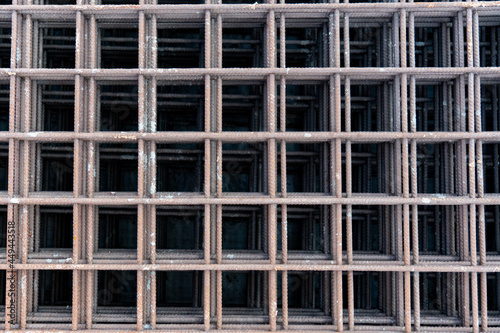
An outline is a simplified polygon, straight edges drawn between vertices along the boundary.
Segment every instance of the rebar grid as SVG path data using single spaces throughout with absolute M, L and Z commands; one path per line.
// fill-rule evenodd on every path
M 0 6 L 0 191 L 0 227 L 15 230 L 15 262 L 13 271 L 1 252 L 0 297 L 5 320 L 0 329 L 39 331 L 245 330 L 250 331 L 416 331 L 459 332 L 500 331 L 500 113 L 500 7 L 497 2 L 478 1 L 456 2 L 325 3 L 275 0 L 260 4 L 251 1 L 103 0 L 12 0 Z M 8 305 L 14 304 L 16 316 L 12 323 Z M 0 237 L 0 247 L 8 247 L 6 237 Z M 8 293 L 14 275 L 15 293 Z

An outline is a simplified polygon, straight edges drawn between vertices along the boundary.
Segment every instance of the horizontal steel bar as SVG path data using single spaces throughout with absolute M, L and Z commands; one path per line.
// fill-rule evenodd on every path
M 362 79 L 367 82 L 383 78 L 389 79 L 394 76 L 403 74 L 414 75 L 416 79 L 434 79 L 445 82 L 451 78 L 439 77 L 442 75 L 457 76 L 471 73 L 486 77 L 500 79 L 500 67 L 415 67 L 411 68 L 389 67 L 353 67 L 347 68 L 325 67 L 316 67 L 314 68 L 182 68 L 160 69 L 104 69 L 100 68 L 90 69 L 72 69 L 22 68 L 16 69 L 0 68 L 0 78 L 6 79 L 13 75 L 38 79 L 52 80 L 61 79 L 74 80 L 75 75 L 102 79 L 119 77 L 125 80 L 135 80 L 140 75 L 151 77 L 161 80 L 177 80 L 199 78 L 200 82 L 203 75 L 220 76 L 224 79 L 233 80 L 252 80 L 265 77 L 272 74 L 294 80 L 326 80 L 331 76 L 336 74 Z
M 331 12 L 337 9 L 343 12 L 356 12 L 368 11 L 382 13 L 386 12 L 391 13 L 404 9 L 408 12 L 421 11 L 429 12 L 444 11 L 460 11 L 469 8 L 475 9 L 480 13 L 484 11 L 500 10 L 498 5 L 498 1 L 484 1 L 470 2 L 454 1 L 452 2 L 439 2 L 423 3 L 417 2 L 409 3 L 405 2 L 383 3 L 346 3 L 284 4 L 277 3 L 271 4 L 264 3 L 246 4 L 190 4 L 168 5 L 55 5 L 6 5 L 0 6 L 0 11 L 39 12 L 57 12 L 62 14 L 70 12 L 80 11 L 86 14 L 106 15 L 109 17 L 115 17 L 121 14 L 137 13 L 138 11 L 142 11 L 146 14 L 153 14 L 160 15 L 164 13 L 180 12 L 186 14 L 201 11 L 209 10 L 216 14 L 241 13 L 266 13 L 272 9 L 277 13 L 299 12 L 303 14 L 309 11 L 324 12 Z
M 72 193 L 67 196 L 59 196 L 52 192 L 38 192 L 29 197 L 0 197 L 0 205 L 10 204 L 29 205 L 71 205 L 75 204 L 116 206 L 121 205 L 203 205 L 207 204 L 214 205 L 269 205 L 273 204 L 286 205 L 332 205 L 337 204 L 346 205 L 350 204 L 355 205 L 425 205 L 436 206 L 440 205 L 449 206 L 455 205 L 459 206 L 472 204 L 481 205 L 500 205 L 500 196 L 495 194 L 487 195 L 480 198 L 471 198 L 467 196 L 460 196 L 444 194 L 424 195 L 413 198 L 409 198 L 387 195 L 354 195 L 350 197 L 336 197 L 326 194 L 287 194 L 287 198 L 272 198 L 263 194 L 253 193 L 224 193 L 221 198 L 208 198 L 201 194 L 189 193 L 157 193 L 155 198 L 142 198 L 123 192 L 96 192 L 94 198 L 72 197 Z
M 241 262 L 240 263 L 206 264 L 125 264 L 121 263 L 111 264 L 48 264 L 14 264 L 14 269 L 19 270 L 109 270 L 156 271 L 248 271 L 359 271 L 382 272 L 454 272 L 459 273 L 482 272 L 489 272 L 493 273 L 500 272 L 500 267 L 498 264 L 474 266 L 469 263 L 453 263 L 445 262 L 428 264 L 422 263 L 418 265 L 404 265 L 402 262 L 369 264 L 355 264 L 337 265 L 333 263 L 329 264 L 324 263 L 316 264 L 311 260 L 302 264 L 257 264 Z M 0 269 L 7 269 L 9 264 L 0 264 Z
M 201 132 L 158 132 L 154 133 L 134 132 L 101 132 L 87 133 L 65 132 L 34 132 L 20 133 L 0 132 L 0 142 L 7 142 L 11 139 L 39 142 L 71 142 L 76 139 L 101 143 L 106 142 L 135 142 L 139 140 L 153 141 L 158 143 L 197 142 L 202 142 L 206 139 L 227 142 L 262 142 L 270 139 L 283 140 L 290 142 L 304 143 L 325 142 L 335 139 L 348 140 L 353 143 L 360 142 L 389 142 L 402 139 L 414 140 L 419 143 L 436 142 L 450 142 L 467 139 L 482 140 L 486 143 L 491 142 L 500 142 L 500 131 L 478 132 L 354 132 L 277 132 L 273 133 L 267 132 L 229 132 L 209 133 Z

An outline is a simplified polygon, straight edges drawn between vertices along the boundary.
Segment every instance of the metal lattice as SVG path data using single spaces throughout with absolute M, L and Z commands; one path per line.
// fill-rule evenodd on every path
M 5 320 L 0 329 L 76 331 L 213 330 L 252 331 L 416 331 L 457 332 L 500 331 L 500 6 L 498 2 L 334 2 L 270 0 L 265 3 L 187 0 L 2 0 L 0 7 L 0 185 L 0 247 L 5 249 L 0 266 L 0 299 Z

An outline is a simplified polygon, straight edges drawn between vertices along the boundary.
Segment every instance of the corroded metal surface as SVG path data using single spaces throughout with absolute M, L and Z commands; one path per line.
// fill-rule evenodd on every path
M 139 0 L 134 4 L 93 0 L 14 0 L 0 4 L 0 91 L 6 126 L 0 134 L 0 154 L 8 167 L 6 187 L 0 194 L 0 206 L 6 207 L 7 225 L 16 234 L 12 267 L 3 253 L 0 269 L 7 271 L 5 305 L 14 304 L 14 322 L 5 306 L 5 321 L 0 328 L 35 332 L 58 331 L 242 331 L 398 331 L 475 332 L 500 329 L 500 4 L 496 1 L 355 3 L 289 3 L 270 0 L 266 3 L 185 2 L 156 0 Z M 64 226 L 64 216 L 72 218 L 72 227 Z M 15 292 L 9 293 L 12 274 Z

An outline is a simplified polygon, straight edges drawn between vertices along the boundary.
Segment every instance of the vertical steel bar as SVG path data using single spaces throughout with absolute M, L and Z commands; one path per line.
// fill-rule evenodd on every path
M 23 197 L 28 197 L 32 185 L 32 178 L 31 167 L 34 162 L 31 155 L 32 143 L 24 140 L 23 145 L 22 167 L 23 172 L 22 177 L 22 186 L 21 193 Z M 24 47 L 23 68 L 32 68 L 33 22 L 31 15 L 26 15 L 24 25 L 24 31 L 23 36 L 24 42 L 23 49 Z M 31 78 L 24 78 L 24 89 L 22 109 L 21 110 L 24 116 L 24 132 L 31 132 L 33 114 L 31 110 L 32 96 L 32 82 Z M 27 263 L 28 255 L 28 238 L 30 217 L 29 212 L 30 208 L 27 204 L 22 206 L 21 231 L 21 238 L 20 242 L 21 250 L 21 263 Z M 21 274 L 21 281 L 20 290 L 21 296 L 20 323 L 21 329 L 26 329 L 27 320 L 28 296 L 28 271 L 22 269 Z
M 267 110 L 268 131 L 273 134 L 276 132 L 276 87 L 275 74 L 270 74 L 267 79 Z M 273 10 L 268 13 L 267 20 L 267 48 L 266 55 L 269 68 L 276 68 L 276 48 L 275 15 Z M 273 204 L 268 207 L 268 247 L 270 264 L 276 264 L 276 247 L 277 243 L 276 230 L 276 225 L 277 205 Z M 276 140 L 271 138 L 268 142 L 268 191 L 271 198 L 276 198 L 276 174 L 277 170 L 276 163 Z M 271 331 L 276 331 L 277 302 L 277 292 L 276 287 L 277 271 L 269 271 L 269 313 L 270 327 Z
M 205 270 L 203 276 L 203 324 L 205 332 L 210 330 L 211 310 L 211 300 L 213 296 L 211 293 L 211 271 Z M 212 108 L 211 95 L 211 77 L 207 74 L 204 78 L 204 131 L 207 133 L 211 131 Z M 211 261 L 211 205 L 204 205 L 204 263 L 208 265 Z M 205 29 L 204 34 L 204 52 L 205 68 L 211 68 L 212 52 L 212 28 L 211 24 L 212 20 L 210 11 L 206 11 L 204 25 Z M 211 168 L 212 164 L 211 155 L 211 142 L 207 139 L 204 143 L 204 194 L 206 198 L 212 196 L 211 181 Z
M 223 156 L 222 147 L 222 143 L 219 139 L 216 143 L 216 191 L 217 197 L 222 197 L 222 162 Z M 216 232 L 216 256 L 217 264 L 222 264 L 222 205 L 217 205 L 216 210 L 216 215 L 217 219 L 216 223 L 217 227 Z M 217 329 L 222 329 L 222 306 L 223 302 L 222 297 L 222 271 L 217 270 L 216 289 L 216 299 Z M 222 132 L 222 109 L 222 78 L 218 75 L 216 82 L 217 82 L 216 99 L 217 99 L 216 106 L 216 130 L 218 133 Z M 218 68 L 222 68 L 223 42 L 223 35 L 222 16 L 217 14 L 216 33 L 217 53 L 216 60 Z
M 348 328 L 350 331 L 354 330 L 354 282 L 353 270 L 349 270 L 347 273 L 347 288 Z M 353 236 L 352 232 L 353 210 L 352 205 L 348 204 L 346 207 L 346 236 L 347 264 L 349 265 L 353 264 Z M 347 140 L 345 144 L 345 153 L 346 197 L 348 198 L 352 196 L 352 162 L 351 141 Z M 350 77 L 346 76 L 344 84 L 345 125 L 345 132 L 351 132 L 351 82 Z M 349 20 L 349 13 L 344 13 L 344 37 L 344 67 L 349 68 L 350 66 L 350 36 L 349 31 L 350 27 Z
M 95 171 L 96 166 L 96 142 L 94 141 L 89 141 L 87 156 L 88 160 L 87 177 L 87 197 L 94 197 L 96 177 Z M 97 274 L 92 271 L 86 271 L 86 302 L 85 306 L 86 318 L 86 328 L 91 330 L 93 321 L 94 302 L 93 298 L 94 292 L 94 278 Z M 96 129 L 96 120 L 97 88 L 95 78 L 90 78 L 89 84 L 88 99 L 87 131 L 92 134 Z M 94 245 L 94 228 L 96 213 L 96 207 L 88 205 L 87 209 L 86 242 L 87 246 L 86 251 L 87 263 L 93 263 Z M 89 36 L 90 34 L 90 68 L 97 68 L 98 35 L 96 18 L 93 14 L 90 18 Z
M 7 191 L 10 199 L 19 194 L 19 166 L 20 140 L 9 139 L 8 164 L 8 178 Z M 9 98 L 9 133 L 14 133 L 19 131 L 19 114 L 18 110 L 20 106 L 18 99 L 20 96 L 20 85 L 21 81 L 19 77 L 10 76 Z M 20 59 L 21 59 L 20 46 L 22 45 L 21 38 L 22 16 L 15 11 L 12 12 L 11 39 L 11 55 L 10 68 L 15 69 L 21 66 Z M 19 258 L 18 249 L 20 224 L 18 211 L 19 206 L 11 202 L 7 208 L 7 218 L 8 224 L 11 220 L 13 225 L 11 230 L 14 230 L 15 235 L 12 239 L 14 243 L 14 253 L 6 252 L 8 260 L 16 262 Z M 10 309 L 5 311 L 5 329 L 10 330 L 18 323 L 19 319 L 16 314 L 11 312 L 10 306 L 18 307 L 19 300 L 14 293 L 6 292 L 6 305 Z M 10 268 L 6 274 L 6 290 L 10 291 L 12 285 L 16 287 L 19 285 L 19 271 Z
M 151 68 L 157 68 L 158 51 L 158 41 L 157 18 L 153 13 L 150 18 L 148 35 L 146 36 L 148 45 L 149 59 L 147 66 Z M 149 79 L 148 100 L 149 109 L 148 118 L 148 131 L 155 133 L 157 129 L 157 79 L 154 77 Z M 147 187 L 149 195 L 153 198 L 156 197 L 157 183 L 157 169 L 156 142 L 149 142 L 149 187 Z M 149 259 L 152 264 L 156 263 L 157 234 L 156 231 L 156 205 L 150 205 L 149 208 L 149 238 Z M 156 279 L 157 275 L 156 271 L 149 272 L 149 281 L 150 309 L 149 313 L 150 319 L 150 324 L 152 329 L 156 329 L 157 313 L 157 290 Z M 153 0 L 152 3 L 155 4 L 158 0 Z
M 479 265 L 486 265 L 486 239 L 485 216 L 485 209 L 484 205 L 478 205 L 478 215 L 479 253 Z M 481 321 L 481 331 L 486 332 L 488 329 L 488 317 L 487 310 L 488 306 L 487 299 L 487 274 L 483 272 L 480 275 L 480 295 Z M 483 159 L 483 147 L 482 140 L 476 140 L 476 169 L 477 175 L 476 179 L 477 189 L 477 197 L 481 198 L 484 197 Z M 481 77 L 475 74 L 474 81 L 474 122 L 475 124 L 474 131 L 478 132 L 482 132 L 481 115 Z M 481 67 L 480 58 L 480 47 L 479 16 L 476 10 L 473 13 L 473 25 L 472 29 L 473 35 L 473 47 L 474 67 Z M 472 156 L 469 158 L 472 160 Z
M 288 215 L 288 209 L 287 205 L 281 205 L 281 221 L 282 263 L 285 264 L 288 262 L 288 223 L 287 219 Z M 287 172 L 286 141 L 281 139 L 280 144 L 280 175 L 281 195 L 282 199 L 287 197 Z M 280 124 L 279 123 L 280 132 L 286 132 L 286 81 L 285 76 L 280 76 L 280 100 L 279 104 Z M 288 273 L 285 269 L 282 273 L 282 323 L 284 331 L 288 329 Z M 279 50 L 280 68 L 286 68 L 286 36 L 285 15 L 282 13 L 279 20 L 280 25 L 279 32 Z M 280 1 L 284 4 L 284 0 Z
M 402 326 L 405 324 L 404 317 L 405 310 L 404 293 L 404 286 L 403 273 L 396 273 L 392 275 L 392 283 L 395 289 L 395 295 L 392 299 L 392 307 L 395 314 L 398 326 Z M 398 196 L 402 196 L 401 155 L 401 140 L 398 140 L 394 146 L 393 161 L 391 164 L 391 175 L 395 178 L 391 185 L 395 187 L 392 189 Z M 393 66 L 406 64 L 406 62 L 400 61 L 402 49 L 400 22 L 405 19 L 400 18 L 400 13 L 394 13 L 393 17 L 392 36 L 393 42 L 392 49 L 394 54 L 393 61 Z M 394 234 L 390 236 L 395 240 L 395 251 L 397 260 L 401 261 L 403 259 L 402 218 L 402 207 L 399 205 L 394 208 L 392 213 L 394 217 L 391 219 L 395 222 Z M 401 131 L 401 109 L 399 103 L 395 103 L 392 125 L 395 131 Z M 394 81 L 393 96 L 400 96 L 401 84 L 401 76 L 395 76 Z
M 144 139 L 138 139 L 138 197 L 141 198 L 147 195 L 145 185 L 147 179 L 148 160 L 149 154 L 147 154 L 146 147 L 147 144 Z M 147 82 L 143 74 L 138 76 L 138 129 L 140 133 L 144 133 L 147 129 L 147 117 L 146 113 L 147 103 L 146 97 L 147 93 Z M 146 19 L 144 11 L 139 11 L 138 51 L 138 65 L 140 69 L 146 68 L 147 52 L 147 48 L 146 41 L 147 37 L 146 24 Z M 144 236 L 145 222 L 147 211 L 146 205 L 138 205 L 137 210 L 137 263 L 141 265 L 144 261 Z M 145 276 L 143 271 L 137 271 L 137 295 L 136 299 L 137 307 L 137 330 L 142 330 L 144 325 L 144 316 L 145 300 L 146 294 L 144 288 L 144 280 Z M 144 0 L 140 0 L 140 4 L 144 4 Z
M 475 144 L 475 140 L 471 139 L 469 142 L 469 152 L 468 156 L 469 160 L 468 166 L 469 192 L 469 197 L 476 197 L 476 185 Z M 473 266 L 477 265 L 477 256 L 476 251 L 477 247 L 476 242 L 476 205 L 472 204 L 470 207 L 469 217 L 470 221 L 469 225 L 470 231 L 470 251 L 471 263 Z M 474 108 L 475 104 L 474 95 L 474 74 L 468 74 L 468 128 L 469 132 L 475 132 L 475 115 Z M 471 275 L 472 302 L 471 300 L 472 312 L 472 324 L 474 333 L 479 331 L 478 305 L 477 282 L 477 273 L 473 272 Z M 467 9 L 467 24 L 466 28 L 467 34 L 467 63 L 468 67 L 473 67 L 473 42 L 472 9 Z
M 410 218 L 409 205 L 405 204 L 403 207 L 403 243 L 404 265 L 410 265 Z M 403 73 L 401 79 L 401 126 L 403 134 L 408 132 L 408 96 L 407 94 L 408 80 L 407 74 Z M 410 272 L 405 272 L 404 277 L 404 285 L 405 291 L 404 295 L 405 329 L 406 332 L 411 332 L 411 285 Z M 408 164 L 409 160 L 408 155 L 408 141 L 405 137 L 402 142 L 402 177 L 403 197 L 409 198 L 409 171 Z M 407 38 L 406 34 L 407 28 L 407 21 L 406 23 L 407 14 L 405 10 L 402 10 L 400 16 L 401 46 L 401 68 L 407 68 Z
M 459 207 L 460 213 L 459 221 L 461 226 L 460 231 L 461 255 L 464 260 L 469 260 L 469 248 L 467 240 L 469 237 L 468 214 L 468 206 Z M 466 195 L 467 189 L 467 182 L 463 180 L 467 174 L 467 165 L 466 140 L 461 140 L 458 145 L 459 166 L 458 171 L 459 187 L 459 195 Z M 460 295 L 463 303 L 462 310 L 464 322 L 464 326 L 470 327 L 470 303 L 469 298 L 470 291 L 469 274 L 463 274 L 461 280 L 462 295 Z M 458 118 L 460 131 L 466 131 L 465 92 L 465 74 L 459 77 L 460 110 L 462 110 Z M 458 44 L 459 65 L 465 66 L 465 62 L 463 49 L 464 43 L 464 31 L 463 12 L 459 12 L 457 17 L 458 21 Z
M 418 265 L 419 261 L 419 238 L 418 215 L 418 205 L 412 205 L 411 215 L 412 219 L 411 224 L 412 229 L 411 232 L 412 241 L 413 263 Z M 420 279 L 419 272 L 413 272 L 413 287 L 414 323 L 414 329 L 419 332 L 420 328 Z M 411 140 L 410 167 L 410 173 L 411 195 L 415 198 L 417 195 L 418 190 L 417 175 L 417 145 L 416 140 Z M 415 133 L 417 128 L 416 109 L 416 80 L 414 76 L 410 76 L 410 93 L 409 91 L 410 105 L 410 132 Z M 415 67 L 415 30 L 414 13 L 410 12 L 409 15 L 409 27 L 408 31 L 409 35 L 409 63 L 410 67 Z
M 336 132 L 341 132 L 341 79 L 339 73 L 330 78 L 330 103 L 331 113 L 330 117 L 331 129 Z M 331 164 L 331 182 L 332 186 L 331 191 L 336 197 L 342 197 L 342 184 L 341 180 L 342 172 L 341 168 L 342 164 L 341 153 L 341 141 L 338 139 L 331 142 L 330 158 Z M 329 25 L 330 47 L 330 66 L 340 67 L 340 12 L 337 8 L 330 17 Z M 342 205 L 336 205 L 331 207 L 332 217 L 332 225 L 331 230 L 336 232 L 331 241 L 334 246 L 334 257 L 338 265 L 342 265 Z M 339 332 L 343 331 L 342 278 L 342 271 L 337 271 L 333 273 L 335 276 L 335 298 L 334 317 L 336 320 L 336 325 Z M 334 53 L 332 57 L 331 53 L 332 49 Z
M 84 171 L 83 160 L 84 162 L 84 144 L 80 139 L 75 139 L 74 146 L 73 195 L 78 198 L 84 191 L 83 179 Z M 84 123 L 83 122 L 85 112 L 84 107 L 84 96 L 83 92 L 84 86 L 84 78 L 80 75 L 75 75 L 75 103 L 74 129 L 76 133 L 82 132 Z M 72 330 L 76 332 L 80 320 L 81 288 L 82 283 L 81 274 L 78 270 L 73 270 L 72 303 Z M 83 206 L 76 204 L 73 207 L 73 263 L 78 265 L 80 257 L 81 239 L 80 232 L 83 219 Z M 76 12 L 76 29 L 75 52 L 75 68 L 79 69 L 84 67 L 84 17 L 82 11 Z
M 479 225 L 478 223 L 479 245 L 479 265 L 485 265 L 487 260 L 486 251 L 486 237 L 485 214 L 485 205 L 478 205 L 478 217 Z M 477 140 L 476 145 L 477 195 L 480 198 L 484 197 L 483 157 L 483 144 L 482 140 Z M 483 272 L 481 275 L 480 291 L 481 295 L 481 331 L 487 331 L 488 327 L 487 308 L 487 287 L 486 283 L 487 275 Z M 475 103 L 476 131 L 481 132 L 481 103 L 480 99 L 481 93 L 480 89 L 481 89 L 480 77 L 476 75 L 475 86 Z

